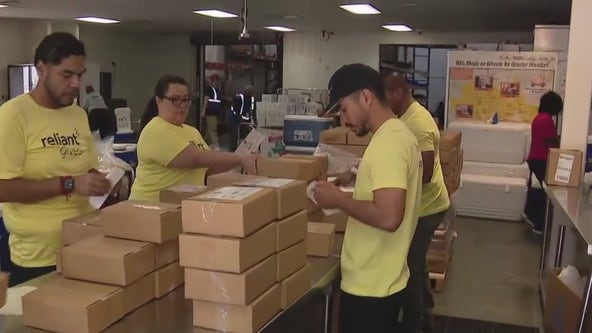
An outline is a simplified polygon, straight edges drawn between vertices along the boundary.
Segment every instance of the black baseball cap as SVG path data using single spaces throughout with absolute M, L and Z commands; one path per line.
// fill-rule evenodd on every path
M 372 68 L 366 65 L 358 63 L 343 66 L 333 74 L 329 82 L 328 88 L 329 92 L 329 103 L 326 109 L 319 112 L 318 117 L 338 114 L 341 100 L 351 94 L 364 89 L 369 89 L 378 94 L 384 94 L 384 86 L 380 74 Z

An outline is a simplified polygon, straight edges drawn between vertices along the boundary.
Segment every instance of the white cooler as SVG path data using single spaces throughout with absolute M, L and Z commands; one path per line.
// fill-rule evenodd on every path
M 463 174 L 488 176 L 503 177 L 518 178 L 528 180 L 530 173 L 528 165 L 526 162 L 517 165 L 511 164 L 487 163 L 481 162 L 463 161 Z
M 462 141 L 461 145 L 464 152 L 464 161 L 470 161 L 509 164 L 520 164 L 525 161 L 529 149 L 530 135 L 530 125 L 525 123 L 500 123 L 496 125 L 478 122 L 466 121 L 454 121 L 449 124 L 448 129 L 462 132 Z
M 522 213 L 525 207 L 527 190 L 527 180 L 522 178 L 490 176 L 467 174 L 464 171 L 461 177 L 461 185 L 456 198 L 457 215 L 462 216 L 495 219 L 513 221 L 520 221 L 522 218 Z

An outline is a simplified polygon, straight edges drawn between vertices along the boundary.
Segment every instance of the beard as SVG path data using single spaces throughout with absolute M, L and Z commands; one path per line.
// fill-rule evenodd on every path
M 52 86 L 47 80 L 44 85 L 48 97 L 55 106 L 61 108 L 65 107 L 70 106 L 72 105 L 75 99 L 75 97 L 71 97 L 67 95 L 61 95 L 55 91 Z

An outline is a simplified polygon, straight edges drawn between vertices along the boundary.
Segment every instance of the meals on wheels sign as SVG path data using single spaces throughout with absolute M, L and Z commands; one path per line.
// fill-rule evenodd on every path
M 553 89 L 556 75 L 557 57 L 556 53 L 538 52 L 492 52 L 470 51 L 450 51 L 448 55 L 448 90 L 447 103 L 448 121 L 459 120 L 466 120 L 487 121 L 497 112 L 500 121 L 511 122 L 531 122 L 538 112 L 539 99 L 546 92 Z

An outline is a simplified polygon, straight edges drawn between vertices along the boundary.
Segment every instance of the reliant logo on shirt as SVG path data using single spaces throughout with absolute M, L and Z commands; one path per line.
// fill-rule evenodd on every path
M 53 133 L 49 136 L 41 138 L 41 142 L 44 147 L 54 147 L 59 148 L 60 153 L 62 158 L 70 158 L 79 156 L 83 154 L 85 150 L 81 149 L 79 146 L 81 145 L 79 139 L 80 135 L 77 129 L 74 129 L 74 132 L 70 135 L 64 135 L 57 132 Z
M 189 143 L 198 147 L 203 150 L 206 150 L 206 148 L 204 144 L 200 142 L 190 141 L 189 142 Z

